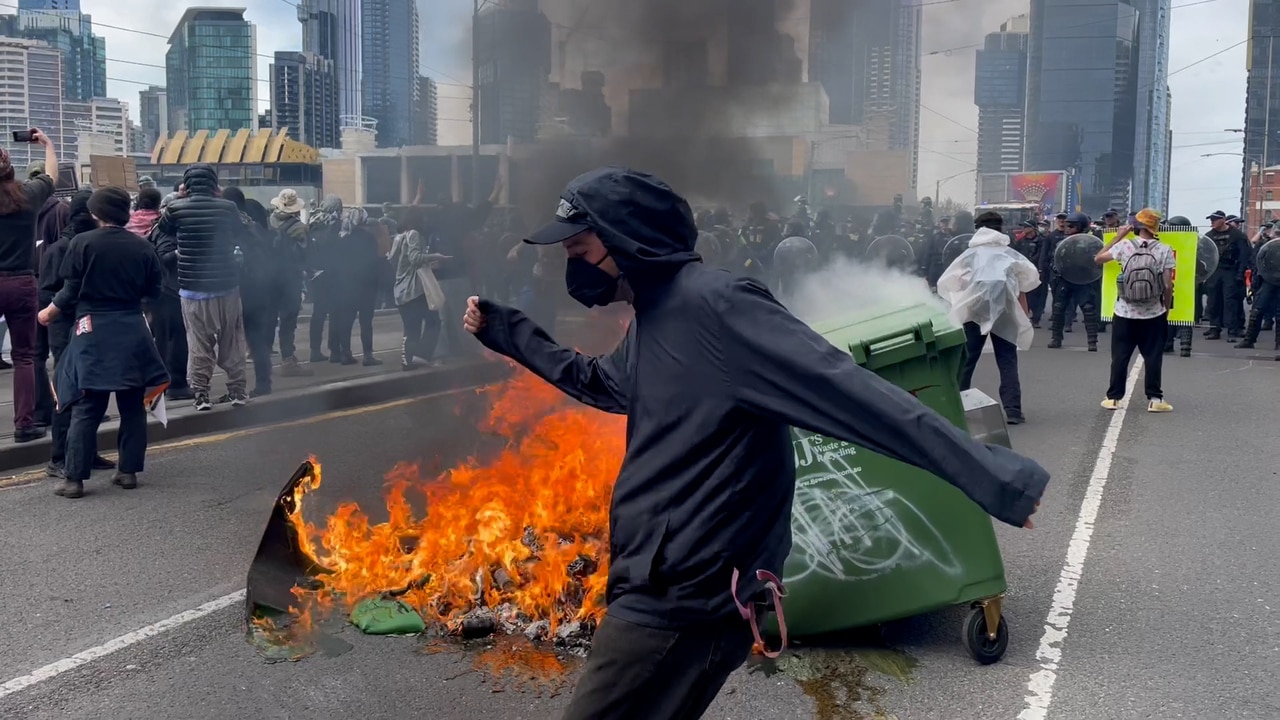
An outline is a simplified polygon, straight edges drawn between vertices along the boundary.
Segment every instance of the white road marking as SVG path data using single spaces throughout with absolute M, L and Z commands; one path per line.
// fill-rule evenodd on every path
M 1139 356 L 1126 380 L 1129 396 L 1113 414 L 1099 449 L 1056 589 L 1036 656 L 1040 667 L 1030 675 L 1024 709 L 1018 716 L 1018 720 L 1046 720 L 1059 670 L 1063 650 L 1078 588 L 1112 463 L 1131 398 L 1142 393 L 1138 382 L 1144 363 Z
M 148 626 L 113 639 L 103 644 L 49 664 L 26 675 L 9 680 L 0 686 L 0 699 L 8 696 L 131 646 L 142 641 L 159 635 L 245 600 L 245 591 L 241 590 L 203 604 L 195 609 L 182 612 Z

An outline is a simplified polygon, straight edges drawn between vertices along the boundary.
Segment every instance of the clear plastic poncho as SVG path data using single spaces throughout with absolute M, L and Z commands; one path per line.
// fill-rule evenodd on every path
M 943 273 L 937 284 L 938 295 L 949 305 L 949 318 L 958 328 L 969 322 L 978 325 L 982 334 L 993 334 L 1015 344 L 1021 350 L 1028 350 L 1032 345 L 1034 330 L 1019 301 L 1021 294 L 1035 289 L 1041 283 L 1036 266 L 1010 246 L 1009 236 L 983 227 L 976 232 L 967 249 Z

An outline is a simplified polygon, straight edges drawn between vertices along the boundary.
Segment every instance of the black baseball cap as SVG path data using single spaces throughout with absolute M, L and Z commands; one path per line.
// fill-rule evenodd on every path
M 1119 213 L 1113 209 L 1108 209 L 1103 215 L 1104 218 L 1111 217 L 1118 217 Z
M 1214 212 L 1205 218 L 1208 220 L 1213 221 L 1222 220 L 1226 220 L 1228 217 L 1226 213 L 1220 210 L 1214 211 Z
M 1055 215 L 1055 219 L 1060 220 L 1066 220 L 1068 217 L 1068 213 L 1064 212 L 1060 212 Z
M 525 239 L 526 243 L 537 245 L 551 245 L 563 242 L 581 233 L 591 229 L 587 212 L 577 207 L 571 197 L 562 197 L 559 202 L 554 220 L 539 229 Z

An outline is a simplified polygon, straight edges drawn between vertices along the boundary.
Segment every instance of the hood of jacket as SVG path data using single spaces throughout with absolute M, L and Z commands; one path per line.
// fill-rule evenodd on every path
M 1005 233 L 984 227 L 976 230 L 969 243 L 969 248 L 984 247 L 1008 247 L 1011 242 L 1011 238 Z
M 219 188 L 217 172 L 210 164 L 198 163 L 188 167 L 183 176 L 183 185 L 188 196 L 215 196 L 218 192 Z
M 663 181 L 652 175 L 616 166 L 609 166 L 583 174 L 569 183 L 561 198 L 588 216 L 587 224 L 596 232 L 633 289 L 640 290 L 662 284 L 684 265 L 701 260 L 694 248 L 697 238 L 697 226 L 688 202 Z

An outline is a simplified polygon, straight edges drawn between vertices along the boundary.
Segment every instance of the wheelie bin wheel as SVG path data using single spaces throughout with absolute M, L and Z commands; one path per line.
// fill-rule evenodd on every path
M 989 635 L 986 609 L 980 606 L 973 609 L 964 623 L 964 643 L 971 656 L 980 664 L 989 665 L 1000 661 L 1007 650 L 1009 638 L 1007 625 L 1002 614 L 998 614 L 998 624 L 994 640 Z

